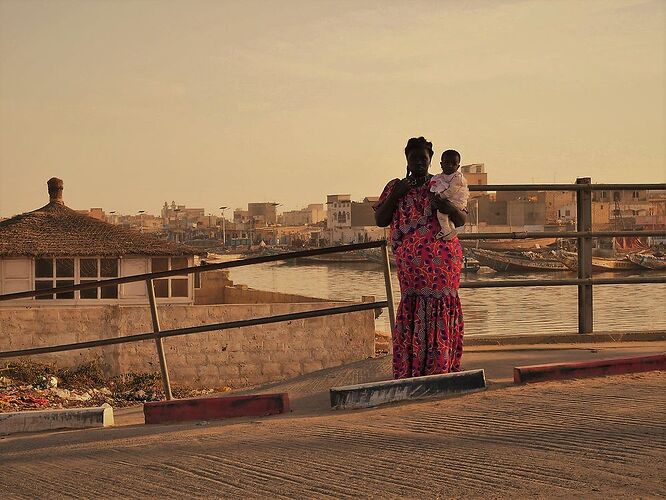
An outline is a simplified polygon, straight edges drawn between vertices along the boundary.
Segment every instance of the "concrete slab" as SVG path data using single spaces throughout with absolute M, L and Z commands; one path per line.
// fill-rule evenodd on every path
M 557 363 L 516 367 L 514 369 L 514 380 L 515 384 L 590 377 L 624 374 L 658 370 L 666 370 L 666 354 L 631 357 L 629 358 L 616 358 L 596 361 Z
M 612 377 L 514 386 L 470 394 L 463 397 L 389 405 L 368 411 L 331 411 L 329 405 L 317 415 L 211 422 L 207 425 L 135 426 L 92 432 L 85 431 L 16 436 L 0 439 L 0 490 L 2 498 L 220 498 L 438 498 L 579 498 L 604 500 L 614 498 L 666 498 L 663 466 L 666 449 L 664 410 L 666 406 L 666 371 Z
M 271 394 L 217 397 L 182 399 L 145 403 L 143 409 L 146 424 L 154 424 L 171 423 L 198 420 L 218 420 L 237 417 L 258 416 L 264 416 L 282 413 L 289 411 L 289 400 L 287 392 L 278 394 Z
M 504 335 L 490 334 L 474 334 L 465 336 L 465 347 L 478 346 L 494 346 L 537 345 L 553 347 L 559 344 L 619 343 L 636 342 L 662 342 L 666 340 L 666 331 L 661 330 L 653 331 L 600 332 L 588 334 L 566 333 L 553 333 L 543 334 L 539 333 Z
M 0 434 L 11 434 L 29 432 L 35 432 L 62 429 L 78 429 L 114 426 L 113 408 L 108 403 L 100 407 L 90 408 L 75 408 L 58 410 L 0 413 Z
M 465 347 L 463 358 L 463 366 L 465 370 L 484 369 L 487 382 L 490 388 L 496 388 L 513 384 L 513 368 L 517 366 L 551 363 L 600 360 L 610 358 L 662 354 L 666 349 L 666 341 L 644 341 L 642 342 L 603 342 L 583 344 L 578 343 L 549 345 L 518 345 L 500 346 L 494 345 Z M 290 408 L 294 415 L 298 416 L 319 414 L 330 411 L 330 388 L 386 380 L 392 377 L 391 356 L 383 356 L 318 371 L 292 378 L 234 391 L 231 395 L 279 393 L 288 392 Z M 138 406 L 115 409 L 116 425 L 140 425 L 144 423 L 143 407 Z
M 455 373 L 408 378 L 408 379 L 390 380 L 332 388 L 330 390 L 331 407 L 335 409 L 351 409 L 372 407 L 387 403 L 409 400 L 416 400 L 483 390 L 486 386 L 484 370 L 480 369 Z

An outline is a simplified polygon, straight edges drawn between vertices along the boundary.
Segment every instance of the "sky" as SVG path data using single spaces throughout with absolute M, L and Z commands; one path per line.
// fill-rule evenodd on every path
M 409 137 L 423 135 L 433 142 L 436 156 L 449 147 L 462 152 L 462 163 L 484 163 L 490 183 L 573 182 L 576 177 L 591 177 L 594 182 L 666 182 L 666 0 L 480 0 L 460 1 L 324 0 L 46 0 L 0 0 L 0 216 L 8 217 L 46 204 L 46 182 L 52 175 L 64 179 L 66 205 L 78 209 L 97 207 L 120 213 L 158 212 L 165 201 L 206 209 L 206 213 L 219 214 L 218 206 L 245 207 L 247 202 L 274 201 L 286 211 L 325 201 L 326 194 L 350 193 L 354 199 L 378 195 L 388 180 L 405 175 L 404 145 Z M 436 158 L 430 172 L 440 169 Z

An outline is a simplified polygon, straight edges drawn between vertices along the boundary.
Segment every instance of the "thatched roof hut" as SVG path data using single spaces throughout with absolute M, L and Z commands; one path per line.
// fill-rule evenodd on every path
M 110 224 L 78 212 L 66 206 L 62 199 L 63 183 L 60 179 L 53 178 L 48 181 L 50 200 L 48 204 L 36 210 L 15 216 L 0 222 L 0 257 L 17 257 L 21 256 L 34 257 L 83 256 L 118 257 L 125 255 L 167 256 L 185 256 L 198 254 L 199 251 L 188 246 L 163 240 L 154 235 Z
M 0 294 L 65 286 L 117 277 L 143 274 L 151 272 L 180 269 L 194 265 L 194 255 L 201 253 L 192 247 L 160 239 L 154 235 L 114 225 L 78 212 L 66 206 L 62 197 L 63 181 L 53 177 L 48 181 L 49 203 L 39 209 L 0 221 Z M 88 304 L 101 302 L 146 302 L 146 283 L 138 282 L 73 292 L 67 292 L 37 297 L 42 300 L 53 299 L 58 303 L 74 303 Z M 193 303 L 194 281 L 191 274 L 155 280 L 156 297 L 172 302 Z M 6 301 L 1 305 L 11 305 L 14 301 Z

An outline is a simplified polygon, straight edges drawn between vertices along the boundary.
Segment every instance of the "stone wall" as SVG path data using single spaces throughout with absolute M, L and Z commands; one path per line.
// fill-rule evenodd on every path
M 245 285 L 235 285 L 232 287 L 225 287 L 224 294 L 224 303 L 229 304 L 236 304 L 291 303 L 318 303 L 329 302 L 325 299 L 315 298 L 300 295 L 269 291 L 259 290 L 249 288 Z
M 327 302 L 327 299 L 316 298 L 293 294 L 253 289 L 241 284 L 234 285 L 233 281 L 229 279 L 229 274 L 227 270 L 218 270 L 201 273 L 201 287 L 195 290 L 195 304 L 199 305 L 210 304 L 231 304 L 298 303 Z
M 374 356 L 374 311 L 361 312 L 167 338 L 163 341 L 173 386 L 212 387 L 243 387 L 290 377 Z M 109 305 L 81 307 L 34 307 L 0 308 L 0 351 L 94 340 L 150 332 L 152 328 L 149 307 Z M 158 307 L 162 330 L 275 315 L 345 305 L 338 302 L 283 304 L 166 305 Z M 100 357 L 112 375 L 131 372 L 160 372 L 154 341 L 140 342 L 34 356 L 31 360 L 63 366 L 71 366 Z

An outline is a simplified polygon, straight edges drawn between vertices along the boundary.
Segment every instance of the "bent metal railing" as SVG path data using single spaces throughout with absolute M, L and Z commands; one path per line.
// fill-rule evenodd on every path
M 196 266 L 166 271 L 155 272 L 40 290 L 34 290 L 0 295 L 0 302 L 89 289 L 142 281 L 146 283 L 153 327 L 153 332 L 137 334 L 114 338 L 0 352 L 0 359 L 67 351 L 149 340 L 154 339 L 160 364 L 163 389 L 167 399 L 172 399 L 172 394 L 167 363 L 162 340 L 163 338 L 250 326 L 303 319 L 377 309 L 388 308 L 391 328 L 393 330 L 395 319 L 393 295 L 389 258 L 386 241 L 385 240 L 299 251 L 281 254 L 253 257 L 241 260 Z M 305 257 L 367 249 L 381 248 L 382 252 L 387 300 L 377 301 L 278 315 L 167 330 L 161 330 L 154 288 L 154 279 L 193 274 L 263 263 L 288 260 Z
M 160 366 L 164 391 L 167 399 L 172 399 L 172 395 L 167 364 L 162 342 L 163 338 L 324 316 L 384 308 L 388 308 L 391 331 L 395 323 L 394 301 L 387 242 L 383 240 L 371 242 L 306 250 L 273 255 L 261 256 L 240 260 L 137 275 L 40 290 L 36 290 L 0 295 L 0 302 L 142 281 L 146 283 L 154 331 L 115 338 L 0 352 L 0 358 L 8 358 L 59 352 L 149 340 L 155 339 Z M 381 247 L 387 300 L 249 319 L 166 330 L 161 330 L 155 296 L 154 285 L 155 279 L 292 259 Z M 581 178 L 574 184 L 471 185 L 470 191 L 577 191 L 577 231 L 510 232 L 506 233 L 464 233 L 458 236 L 462 240 L 499 239 L 520 239 L 552 237 L 577 239 L 578 267 L 578 277 L 574 279 L 547 279 L 503 280 L 464 282 L 460 284 L 460 288 L 484 288 L 576 285 L 578 289 L 578 330 L 580 334 L 593 333 L 593 312 L 592 291 L 593 285 L 655 283 L 666 283 L 666 275 L 601 278 L 592 278 L 592 237 L 634 236 L 655 236 L 666 237 L 666 231 L 651 230 L 627 231 L 592 231 L 592 190 L 666 190 L 666 184 L 591 184 L 590 178 Z

